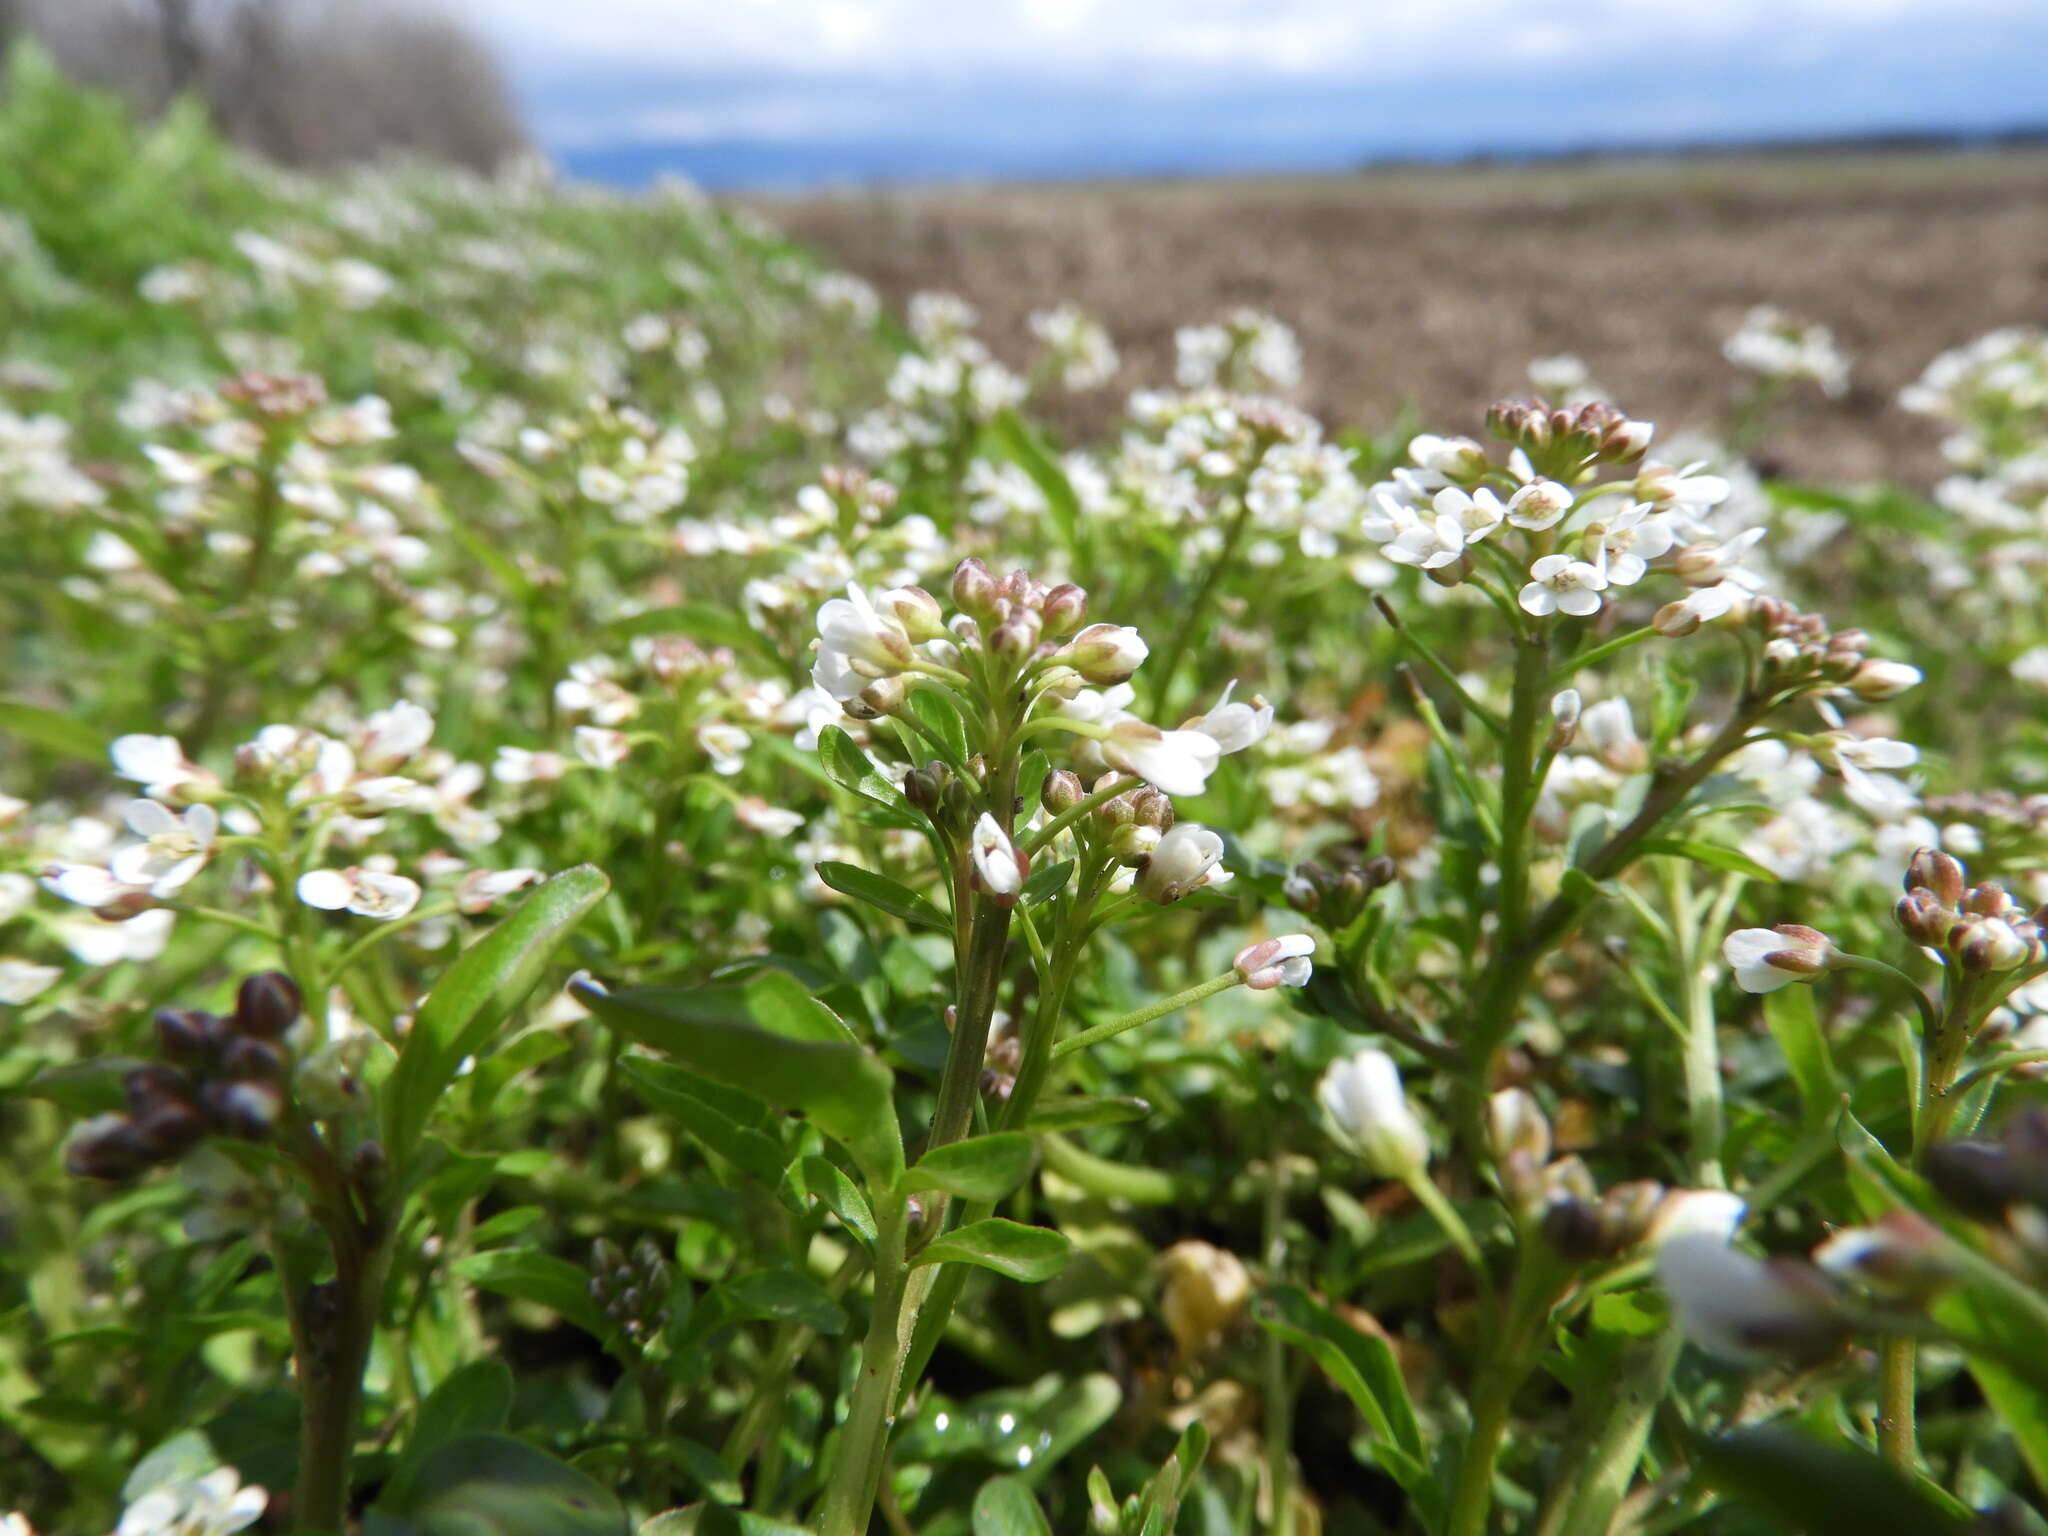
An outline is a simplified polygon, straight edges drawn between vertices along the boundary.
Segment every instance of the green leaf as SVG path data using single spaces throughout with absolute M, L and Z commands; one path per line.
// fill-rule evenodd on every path
M 102 761 L 108 746 L 107 739 L 97 730 L 73 716 L 10 699 L 0 699 L 0 736 L 12 736 L 34 744 L 62 757 L 87 761 Z
M 1010 1194 L 1029 1176 L 1033 1155 L 1033 1140 L 1022 1132 L 999 1132 L 955 1142 L 931 1150 L 908 1169 L 899 1187 L 905 1194 L 938 1189 L 969 1200 L 992 1203 Z
M 1146 1118 L 1153 1112 L 1149 1101 L 1136 1097 L 1111 1097 L 1075 1096 L 1041 1103 L 1031 1114 L 1025 1130 L 1035 1134 L 1064 1132 L 1130 1122 Z
M 734 1320 L 761 1319 L 802 1324 L 821 1334 L 835 1336 L 845 1330 L 846 1316 L 839 1304 L 820 1284 L 792 1266 L 779 1266 L 750 1272 L 720 1283 L 713 1292 Z
M 1033 870 L 1027 877 L 1019 892 L 1019 902 L 1026 907 L 1039 905 L 1057 896 L 1070 880 L 1074 869 L 1074 860 L 1067 860 Z
M 738 987 L 631 990 L 609 993 L 583 986 L 576 994 L 610 1025 L 643 1044 L 673 1055 L 695 1072 L 778 1107 L 806 1114 L 821 1130 L 848 1148 L 871 1186 L 892 1187 L 903 1170 L 903 1150 L 893 1101 L 894 1077 L 878 1057 L 857 1043 L 841 1021 L 784 972 L 765 970 Z M 736 1010 L 751 1022 L 732 1022 Z
M 876 803 L 893 808 L 903 804 L 901 793 L 884 778 L 849 735 L 839 726 L 827 726 L 819 734 L 819 756 L 829 776 L 843 787 Z
M 819 879 L 829 887 L 916 926 L 948 934 L 953 933 L 953 924 L 933 903 L 893 879 L 857 866 L 837 861 L 820 861 L 815 868 Z
M 987 1268 L 1021 1282 L 1034 1283 L 1050 1279 L 1062 1270 L 1072 1249 L 1068 1238 L 1060 1232 L 997 1218 L 990 1218 L 968 1224 L 927 1244 L 913 1259 L 913 1267 L 945 1262 L 960 1262 Z
M 1066 475 L 1050 452 L 1032 430 L 1015 412 L 1004 411 L 991 422 L 989 430 L 1001 452 L 1024 470 L 1046 499 L 1051 521 L 1065 546 L 1072 549 L 1082 513 L 1079 499 Z
M 784 1176 L 787 1159 L 781 1143 L 773 1136 L 735 1116 L 706 1089 L 723 1096 L 731 1091 L 673 1064 L 628 1054 L 619 1061 L 620 1069 L 647 1103 L 678 1121 L 710 1149 L 745 1172 L 774 1185 Z
M 406 1450 L 405 1462 L 411 1463 L 464 1434 L 502 1431 L 507 1423 L 515 1389 L 510 1370 L 501 1360 L 477 1360 L 456 1370 L 439 1384 L 422 1404 Z
M 1757 861 L 1735 850 L 1704 841 L 1689 839 L 1666 838 L 1646 840 L 1640 847 L 1641 854 L 1680 857 L 1696 863 L 1771 884 L 1779 883 L 1779 877 Z
M 1966 1536 L 1973 1526 L 1930 1501 L 1915 1484 L 1899 1476 L 1875 1454 L 1825 1442 L 1809 1434 L 1777 1426 L 1766 1426 L 1702 1443 L 1699 1458 L 1705 1480 L 1741 1504 L 1807 1536 L 1865 1536 L 1882 1531 L 1888 1536 Z
M 931 686 L 914 688 L 908 695 L 907 707 L 920 724 L 943 744 L 952 761 L 964 763 L 970 755 L 965 727 L 958 711 L 946 696 Z
M 976 1494 L 972 1508 L 972 1536 L 1052 1536 L 1051 1527 L 1028 1484 L 1012 1476 L 998 1476 L 985 1483 Z
M 1831 1054 L 1819 1021 L 1812 987 L 1793 984 L 1763 995 L 1764 1019 L 1783 1056 L 1799 1097 L 1804 1123 L 1809 1129 L 1817 1126 L 1834 1113 L 1840 1102 L 1840 1090 Z
M 849 1229 L 871 1247 L 877 1239 L 878 1231 L 869 1202 L 842 1170 L 824 1156 L 810 1155 L 789 1172 L 791 1181 L 799 1186 L 801 1192 L 820 1201 Z
M 504 1020 L 531 992 L 560 944 L 610 888 L 606 875 L 587 864 L 559 874 L 531 894 L 513 913 L 461 954 L 436 983 L 420 1007 L 384 1090 L 387 1149 L 400 1158 L 410 1153 L 462 1060 L 483 1050 Z
M 628 1536 L 629 1520 L 616 1497 L 581 1472 L 516 1439 L 500 1434 L 469 1434 L 451 1440 L 400 1473 L 386 1486 L 374 1513 L 387 1520 L 402 1521 L 421 1536 Z
M 1418 1503 L 1433 1509 L 1440 1496 L 1430 1470 L 1429 1454 L 1398 1364 L 1387 1340 L 1348 1325 L 1296 1285 L 1278 1285 L 1262 1292 L 1253 1312 L 1260 1325 L 1287 1342 L 1307 1351 L 1355 1404 L 1373 1432 L 1375 1458 Z
M 635 1536 L 813 1536 L 809 1530 L 768 1519 L 748 1512 L 705 1505 L 694 1505 L 660 1513 L 641 1524 Z
M 591 1274 L 564 1259 L 529 1248 L 489 1250 L 460 1259 L 452 1269 L 457 1278 L 502 1295 L 544 1306 L 598 1339 L 608 1338 L 615 1329 L 590 1295 Z

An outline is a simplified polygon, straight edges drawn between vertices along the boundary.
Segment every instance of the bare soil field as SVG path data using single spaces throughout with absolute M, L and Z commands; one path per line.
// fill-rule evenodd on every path
M 1533 356 L 1576 351 L 1628 409 L 1667 427 L 1714 425 L 1738 383 L 1719 346 L 1751 304 L 1768 301 L 1832 326 L 1856 362 L 1854 390 L 1837 402 L 1795 389 L 1763 454 L 1794 475 L 1927 480 L 1936 470 L 1936 428 L 1897 410 L 1894 395 L 1936 352 L 1999 324 L 2048 321 L 2048 151 L 1612 161 L 1519 168 L 1401 169 L 1330 178 L 1128 183 L 850 193 L 771 205 L 768 215 L 898 301 L 922 287 L 953 290 L 979 305 L 989 339 L 1008 356 L 1028 355 L 1027 314 L 1066 297 L 1108 322 L 1126 357 L 1114 390 L 1069 412 L 1071 427 L 1101 426 L 1119 388 L 1170 378 L 1173 327 L 1243 304 L 1269 309 L 1299 329 L 1307 371 L 1303 402 L 1333 420 L 1380 428 L 1411 402 L 1433 427 L 1476 431 L 1485 401 L 1527 389 L 1523 369 Z

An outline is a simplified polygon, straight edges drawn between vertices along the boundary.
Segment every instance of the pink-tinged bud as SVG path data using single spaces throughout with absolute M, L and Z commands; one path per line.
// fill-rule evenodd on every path
M 1049 774 L 1043 784 L 1040 798 L 1043 809 L 1050 815 L 1057 816 L 1072 808 L 1086 798 L 1086 793 L 1078 776 L 1068 770 L 1061 769 Z
M 1131 627 L 1097 623 L 1082 630 L 1057 654 L 1057 660 L 1070 667 L 1092 685 L 1111 686 L 1128 680 L 1148 656 L 1148 647 L 1139 632 Z
M 975 871 L 984 889 L 1002 905 L 1013 904 L 1029 871 L 1029 857 L 1019 851 L 992 816 L 984 812 L 975 824 L 971 841 L 971 856 Z
M 876 600 L 876 607 L 881 613 L 894 617 L 912 641 L 920 643 L 943 637 L 946 633 L 943 611 L 935 598 L 921 587 L 910 586 L 884 591 Z
M 1020 663 L 1030 657 L 1039 644 L 1041 625 L 1036 613 L 1028 609 L 1019 609 L 995 627 L 989 638 L 989 647 L 998 656 L 1011 663 Z
M 1923 888 L 1916 888 L 1900 898 L 1894 909 L 1894 922 L 1908 938 L 1923 946 L 1944 947 L 1956 919 L 1953 909 L 1943 904 L 1933 892 Z
M 1731 968 L 1738 986 L 1750 993 L 1768 993 L 1795 982 L 1810 981 L 1833 965 L 1834 945 L 1825 935 L 1801 925 L 1784 925 L 1774 929 L 1748 928 L 1729 934 L 1723 945 L 1723 958 Z
M 1964 866 L 1952 856 L 1932 848 L 1921 848 L 1911 857 L 1904 882 L 1909 892 L 1916 888 L 1925 888 L 1949 908 L 1959 907 L 1964 899 L 1966 884 L 1966 872 Z
M 1948 1253 L 1948 1241 L 1937 1227 L 1916 1213 L 1900 1210 L 1887 1213 L 1871 1226 L 1842 1228 L 1834 1232 L 1812 1252 L 1816 1267 L 1838 1279 L 1858 1281 L 1885 1295 L 1905 1299 L 1927 1299 L 1957 1277 Z
M 1164 832 L 1174 824 L 1174 810 L 1170 796 L 1148 786 L 1140 786 L 1128 796 L 1133 823 Z
M 1046 594 L 1040 606 L 1045 634 L 1050 638 L 1060 638 L 1079 628 L 1085 619 L 1087 604 L 1087 595 L 1083 589 L 1070 582 L 1055 587 Z
M 1234 968 L 1245 986 L 1253 990 L 1268 990 L 1282 986 L 1297 987 L 1306 984 L 1312 973 L 1312 961 L 1316 941 L 1307 934 L 1295 933 L 1268 939 L 1246 947 L 1235 957 Z
M 954 607 L 980 620 L 988 614 L 998 596 L 998 583 L 981 559 L 969 557 L 959 564 L 952 578 L 951 591 Z
M 2003 919 L 1987 918 L 1965 925 L 1950 934 L 1950 947 L 1965 970 L 1975 974 L 1986 974 L 2014 970 L 2029 960 L 2033 947 Z

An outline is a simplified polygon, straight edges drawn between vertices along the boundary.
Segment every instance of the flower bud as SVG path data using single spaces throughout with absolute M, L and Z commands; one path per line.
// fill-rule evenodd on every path
M 976 822 L 970 847 L 972 862 L 984 888 L 1002 905 L 1013 904 L 1029 871 L 1029 857 L 1016 848 L 991 814 L 983 813 Z
M 1946 1255 L 1946 1240 L 1938 1228 L 1915 1212 L 1894 1209 L 1869 1226 L 1841 1228 L 1814 1249 L 1812 1258 L 1818 1269 L 1839 1279 L 1859 1281 L 1889 1297 L 1926 1301 L 1955 1278 L 1955 1268 Z
M 1516 1160 L 1538 1169 L 1551 1160 L 1552 1140 L 1550 1125 L 1534 1096 L 1525 1089 L 1517 1087 L 1496 1091 L 1488 1101 L 1488 1118 L 1490 1137 L 1496 1158 L 1503 1162 Z
M 187 1066 L 195 1066 L 212 1061 L 220 1050 L 224 1036 L 222 1021 L 214 1015 L 200 1010 L 162 1009 L 153 1017 L 160 1050 L 170 1061 Z
M 1131 819 L 1136 825 L 1152 828 L 1163 832 L 1174 824 L 1174 811 L 1171 797 L 1149 786 L 1139 786 L 1128 798 L 1131 809 Z
M 1048 591 L 1040 604 L 1045 636 L 1056 639 L 1071 633 L 1079 627 L 1085 619 L 1088 597 L 1083 589 L 1071 583 L 1064 583 Z
M 1798 1262 L 1756 1260 L 1711 1235 L 1692 1233 L 1677 1237 L 1658 1248 L 1657 1277 L 1672 1302 L 1675 1318 L 1687 1337 L 1710 1352 L 1743 1362 L 1781 1356 L 1798 1364 L 1816 1364 L 1839 1351 L 1848 1338 L 1847 1326 L 1826 1282 L 1812 1267 Z
M 273 1042 L 240 1035 L 229 1042 L 221 1057 L 221 1070 L 224 1076 L 236 1079 L 278 1082 L 284 1080 L 289 1060 L 281 1046 Z
M 1422 1175 L 1430 1154 L 1427 1133 L 1406 1102 L 1398 1069 L 1390 1056 L 1380 1050 L 1367 1049 L 1331 1064 L 1318 1085 L 1318 1098 L 1340 1137 L 1357 1149 L 1371 1170 L 1381 1177 L 1405 1179 Z
M 997 595 L 997 580 L 979 558 L 969 556 L 957 566 L 951 581 L 951 594 L 955 608 L 978 619 L 987 617 Z
M 1111 686 L 1128 680 L 1148 656 L 1148 648 L 1137 629 L 1097 622 L 1082 630 L 1058 654 L 1057 659 L 1072 668 L 1088 682 L 1097 686 Z
M 1047 814 L 1055 817 L 1074 807 L 1087 797 L 1079 776 L 1068 770 L 1062 769 L 1048 773 L 1041 789 L 1040 804 Z
M 878 679 L 867 684 L 847 707 L 847 712 L 860 718 L 870 719 L 895 716 L 903 712 L 906 705 L 909 689 L 901 677 L 891 676 Z
M 1930 947 L 1944 947 L 1957 919 L 1952 909 L 1944 905 L 1932 891 L 1924 888 L 1916 888 L 1899 899 L 1894 908 L 1894 922 L 1907 937 L 1917 944 Z
M 1568 688 L 1555 695 L 1551 702 L 1553 726 L 1546 743 L 1546 751 L 1560 752 L 1570 745 L 1579 727 L 1583 708 L 1582 696 L 1577 688 Z
M 1774 929 L 1757 928 L 1738 930 L 1725 938 L 1722 953 L 1742 991 L 1765 994 L 1795 982 L 1810 981 L 1831 967 L 1835 950 L 1829 937 L 1803 925 L 1781 925 Z
M 1219 884 L 1230 878 L 1228 872 L 1217 871 L 1224 852 L 1222 839 L 1216 833 L 1195 823 L 1182 823 L 1165 832 L 1140 869 L 1136 889 L 1144 899 L 1161 904 L 1172 904 L 1200 886 Z
M 903 788 L 906 801 L 914 808 L 929 815 L 938 808 L 945 788 L 951 777 L 951 770 L 943 763 L 935 761 L 911 770 L 906 775 Z
M 1922 1169 L 1938 1193 L 1960 1214 L 1983 1223 L 2003 1221 L 2008 1207 L 2024 1197 L 2025 1182 L 2009 1149 L 1996 1142 L 1980 1140 L 1952 1140 L 1937 1143 L 1927 1150 Z
M 1253 990 L 1270 990 L 1281 986 L 1298 987 L 1306 984 L 1312 973 L 1312 957 L 1316 942 L 1308 934 L 1296 933 L 1272 938 L 1247 946 L 1235 957 L 1234 968 L 1244 985 Z
M 1986 918 L 1951 931 L 1949 946 L 1965 970 L 1973 974 L 1986 974 L 2013 970 L 2026 963 L 2035 948 L 2007 922 L 1996 918 Z
M 914 585 L 885 591 L 876 598 L 875 606 L 883 615 L 893 616 L 913 642 L 920 643 L 943 637 L 946 633 L 943 611 L 935 598 L 922 588 Z
M 1020 663 L 1030 657 L 1039 644 L 1041 626 L 1037 615 L 1029 610 L 1019 610 L 996 626 L 989 638 L 989 647 L 998 656 L 1011 663 Z
M 1948 908 L 1959 908 L 1964 898 L 1966 883 L 1966 873 L 1963 865 L 1952 856 L 1932 848 L 1921 848 L 1914 853 L 1907 868 L 1905 883 L 1907 891 L 1922 887 L 1932 893 Z
M 237 1031 L 266 1041 L 281 1039 L 300 1016 L 303 1004 L 300 990 L 290 977 L 281 972 L 272 971 L 251 975 L 238 988 L 234 1020 Z
M 1857 697 L 1868 702 L 1879 702 L 1891 699 L 1919 684 L 1924 679 L 1921 670 L 1908 664 L 1878 659 L 1871 659 L 1863 662 L 1849 681 L 1848 687 Z

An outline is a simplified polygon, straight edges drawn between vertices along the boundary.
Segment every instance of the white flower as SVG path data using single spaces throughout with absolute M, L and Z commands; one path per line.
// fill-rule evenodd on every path
M 324 910 L 346 910 L 357 915 L 382 920 L 400 919 L 412 911 L 421 896 L 421 886 L 407 877 L 352 866 L 345 870 L 315 870 L 301 876 L 296 888 L 299 899 L 306 904 Z
M 424 749 L 431 740 L 435 726 L 434 716 L 416 703 L 401 701 L 390 708 L 370 714 L 356 740 L 355 747 L 361 771 L 374 775 L 390 773 Z
M 1485 466 L 1485 453 L 1480 444 L 1468 437 L 1446 437 L 1430 434 L 1419 434 L 1408 443 L 1407 451 L 1412 463 L 1445 475 L 1476 469 Z
M 1893 698 L 1918 685 L 1925 678 L 1921 670 L 1908 664 L 1873 657 L 1862 664 L 1847 685 L 1851 693 L 1867 702 L 1881 702 Z
M 1829 968 L 1833 947 L 1825 935 L 1800 925 L 1784 925 L 1777 928 L 1747 928 L 1730 933 L 1724 941 L 1721 952 L 1741 990 L 1755 994 L 1767 993 L 1796 982 L 1809 982 Z
M 126 1508 L 113 1536 L 230 1536 L 249 1527 L 262 1517 L 269 1503 L 266 1491 L 258 1486 L 241 1487 L 237 1470 L 225 1466 L 198 1478 L 175 1482 L 152 1489 Z
M 599 726 L 616 727 L 629 723 L 641 710 L 640 700 L 612 678 L 614 666 L 609 658 L 597 657 L 570 665 L 569 677 L 557 683 L 554 690 L 555 703 L 566 712 L 587 714 Z
M 1233 875 L 1220 867 L 1225 847 L 1219 834 L 1196 823 L 1182 822 L 1167 830 L 1146 858 L 1137 876 L 1136 890 L 1148 900 L 1164 904 L 1175 902 L 1196 889 L 1227 883 Z
M 1676 539 L 1668 519 L 1652 514 L 1649 506 L 1639 503 L 1586 528 L 1585 541 L 1599 550 L 1601 567 L 1613 585 L 1633 585 L 1647 574 L 1649 561 L 1669 552 Z
M 1208 713 L 1185 722 L 1180 729 L 1204 733 L 1215 740 L 1221 753 L 1226 755 L 1246 749 L 1264 739 L 1271 731 L 1275 715 L 1273 707 L 1256 694 L 1246 702 L 1233 703 L 1231 696 L 1236 686 L 1234 680 Z
M 1384 556 L 1394 563 L 1428 570 L 1439 569 L 1454 563 L 1463 556 L 1466 543 L 1465 529 L 1458 519 L 1448 514 L 1433 514 L 1426 518 L 1411 514 L 1382 548 Z
M 1268 939 L 1249 946 L 1240 951 L 1233 962 L 1234 968 L 1245 986 L 1254 990 L 1269 990 L 1281 986 L 1300 987 L 1311 978 L 1315 939 L 1306 933 L 1292 933 Z
M 1449 517 L 1459 526 L 1465 544 L 1479 543 L 1499 527 L 1507 517 L 1507 510 L 1492 490 L 1482 487 L 1471 493 L 1454 486 L 1438 491 L 1432 500 L 1432 510 L 1438 519 Z
M 150 900 L 150 886 L 123 882 L 102 865 L 58 861 L 46 866 L 41 881 L 43 887 L 63 900 L 98 911 L 141 908 Z
M 1840 1319 L 1817 1274 L 1805 1267 L 1769 1263 L 1752 1258 L 1711 1233 L 1694 1232 L 1675 1235 L 1656 1248 L 1656 1269 L 1659 1282 L 1670 1298 L 1678 1325 L 1688 1338 L 1709 1352 L 1739 1361 L 1755 1361 L 1783 1351 L 1799 1357 L 1824 1355 L 1841 1337 Z
M 613 769 L 626 760 L 631 750 L 631 740 L 622 732 L 591 725 L 578 725 L 573 734 L 574 749 L 577 757 L 589 766 L 606 771 Z
M 732 776 L 745 767 L 745 754 L 750 738 L 744 730 L 729 723 L 713 721 L 701 724 L 694 733 L 699 747 L 710 757 L 714 771 L 723 776 Z
M 817 612 L 818 648 L 811 675 L 814 683 L 842 703 L 855 699 L 871 681 L 903 671 L 914 659 L 910 637 L 901 622 L 880 612 L 861 585 L 848 584 L 847 597 L 828 599 Z
M 499 746 L 492 770 L 492 778 L 504 784 L 548 783 L 558 781 L 567 770 L 568 764 L 560 754 L 547 751 L 537 751 L 509 746 Z
M 110 873 L 124 884 L 147 887 L 151 895 L 161 898 L 174 894 L 199 873 L 212 858 L 220 819 L 211 805 L 193 804 L 180 816 L 156 800 L 131 800 L 124 815 L 128 827 L 146 841 L 116 850 L 110 861 Z
M 1559 612 L 1576 617 L 1588 616 L 1600 610 L 1603 600 L 1599 594 L 1608 587 L 1608 578 L 1601 566 L 1561 554 L 1553 554 L 1537 559 L 1530 568 L 1531 581 L 1520 590 L 1517 601 L 1524 610 L 1539 617 Z
M 467 914 L 480 914 L 508 894 L 540 882 L 545 877 L 542 870 L 531 868 L 513 868 L 504 870 L 476 870 L 466 873 L 456 884 L 455 898 L 458 909 Z
M 1200 795 L 1220 759 L 1222 749 L 1216 738 L 1196 729 L 1163 731 L 1138 719 L 1126 719 L 1113 723 L 1099 745 L 1108 765 L 1140 777 L 1171 797 Z
M 1568 514 L 1575 499 L 1568 488 L 1554 481 L 1538 480 L 1522 486 L 1511 496 L 1506 508 L 1506 519 L 1513 527 L 1533 531 L 1541 531 L 1554 526 Z
M 80 962 L 93 968 L 124 962 L 144 963 L 157 959 L 166 948 L 177 915 L 169 910 L 153 909 L 119 922 L 81 913 L 67 914 L 52 921 L 51 929 L 61 944 Z
M 1001 827 L 990 814 L 983 812 L 974 825 L 971 838 L 971 857 L 976 871 L 986 889 L 999 900 L 1013 899 L 1021 887 L 1028 868 L 1028 859 L 1016 849 Z
M 1636 734 L 1629 705 L 1625 699 L 1615 698 L 1601 701 L 1585 709 L 1578 722 L 1584 740 L 1607 766 L 1620 773 L 1639 772 L 1649 765 L 1648 750 Z
M 1724 1189 L 1669 1189 L 1658 1205 L 1648 1233 L 1648 1240 L 1654 1246 L 1685 1236 L 1708 1236 L 1725 1245 L 1732 1240 L 1747 1212 L 1747 1203 L 1740 1197 Z
M 187 760 L 176 737 L 130 734 L 116 738 L 108 750 L 115 769 L 120 776 L 145 785 L 145 792 L 155 798 L 173 799 L 188 791 L 209 793 L 219 787 L 216 775 Z
M 1331 1064 L 1318 1085 L 1318 1098 L 1340 1137 L 1359 1151 L 1369 1168 L 1380 1177 L 1403 1178 L 1417 1176 L 1426 1168 L 1430 1154 L 1427 1133 L 1408 1105 L 1397 1066 L 1385 1052 L 1367 1048 Z
M 63 975 L 60 967 L 0 955 L 0 1006 L 20 1006 L 29 1002 L 53 985 Z
M 1694 633 L 1705 624 L 1730 615 L 1748 601 L 1748 593 L 1731 582 L 1694 589 L 1684 598 L 1666 604 L 1653 616 L 1652 625 L 1660 635 L 1670 638 L 1680 638 Z
M 744 826 L 763 835 L 780 838 L 790 836 L 803 826 L 804 817 L 796 811 L 772 805 L 757 795 L 742 798 L 735 806 L 736 819 Z

